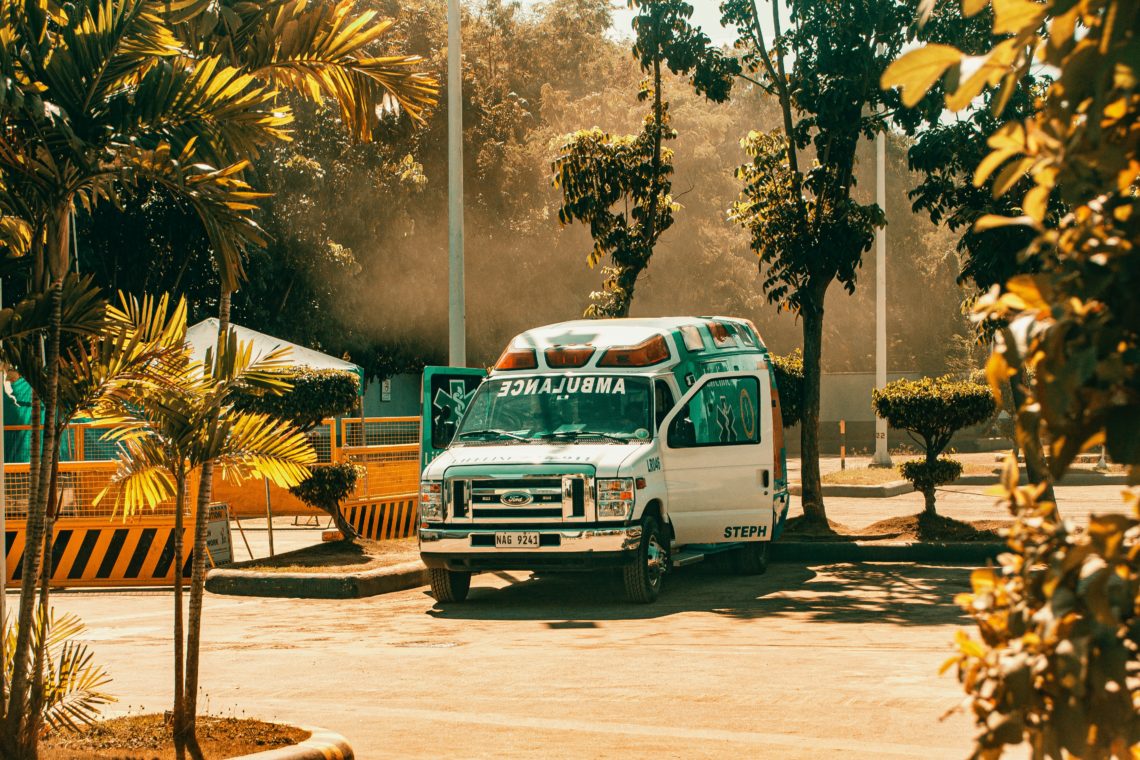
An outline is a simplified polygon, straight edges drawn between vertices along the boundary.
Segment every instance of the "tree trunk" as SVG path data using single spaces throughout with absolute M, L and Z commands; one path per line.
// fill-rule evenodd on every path
M 174 689 L 173 734 L 176 759 L 185 760 L 185 729 L 186 717 L 184 690 L 184 661 L 183 576 L 183 545 L 187 474 L 181 465 L 177 475 L 174 535 L 173 539 L 174 569 Z
M 338 530 L 346 540 L 351 540 L 355 538 L 359 535 L 353 526 L 347 520 L 344 516 L 339 504 L 331 508 L 325 510 L 331 517 Z
M 1047 483 L 1046 488 L 1042 495 L 1041 500 L 1056 503 L 1053 485 L 1043 454 L 1043 450 L 1037 430 L 1031 432 L 1031 445 L 1023 447 L 1027 476 L 1031 483 Z M 1014 407 L 1014 422 L 1020 428 L 1020 419 L 1018 413 L 1027 400 L 1025 390 L 1026 379 L 1023 369 L 1019 366 L 1015 374 L 1010 380 L 1011 395 Z
M 202 753 L 196 738 L 196 717 L 201 626 L 201 615 L 206 557 L 206 535 L 209 504 L 212 498 L 212 485 L 213 463 L 209 461 L 202 464 L 196 512 L 195 538 L 188 618 L 184 699 L 185 703 L 185 723 L 183 727 L 187 750 L 194 760 L 202 760 Z M 219 303 L 219 328 L 218 341 L 219 349 L 230 327 L 231 291 L 223 289 Z
M 930 516 L 936 515 L 935 502 L 936 490 L 934 486 L 931 486 L 923 490 L 924 502 L 925 502 L 924 511 L 925 515 Z
M 35 760 L 38 737 L 27 733 L 32 722 L 26 711 L 30 689 L 29 657 L 37 586 L 41 565 L 47 498 L 52 468 L 42 466 L 42 452 L 32 452 L 41 462 L 30 492 L 26 526 L 25 551 L 23 560 L 18 625 L 7 719 L 7 738 L 15 743 L 16 751 L 7 755 L 15 759 Z M 47 397 L 44 401 L 43 452 L 53 452 L 56 446 L 55 420 L 58 403 L 59 359 L 62 306 L 62 277 L 53 280 L 50 286 L 50 311 L 45 360 L 47 371 Z
M 31 705 L 28 711 L 29 733 L 38 736 L 42 727 L 42 714 L 45 696 L 43 688 L 47 636 L 49 632 L 50 592 L 50 584 L 53 567 L 54 524 L 57 516 L 58 504 L 58 483 L 59 451 L 57 447 L 50 457 L 51 477 L 45 519 L 42 566 L 39 603 L 40 626 L 38 645 L 35 649 L 31 682 Z M 33 756 L 37 754 L 38 748 L 32 746 Z
M 827 526 L 828 522 L 822 495 L 819 461 L 819 435 L 820 389 L 824 292 L 819 294 L 814 303 L 802 309 L 801 314 L 803 326 L 803 362 L 804 374 L 801 433 L 801 462 L 802 508 L 807 521 Z

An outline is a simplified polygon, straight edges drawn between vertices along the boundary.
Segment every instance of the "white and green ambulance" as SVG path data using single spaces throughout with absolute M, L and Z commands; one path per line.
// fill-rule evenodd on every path
M 778 393 L 768 352 L 751 322 L 722 316 L 571 321 L 530 330 L 515 337 L 486 378 L 480 369 L 427 368 L 424 381 L 424 422 L 419 517 L 420 552 L 430 571 L 432 593 L 441 603 L 465 600 L 473 573 L 490 570 L 557 570 L 620 567 L 629 599 L 643 603 L 656 600 L 667 570 L 728 551 L 740 572 L 764 572 L 769 542 L 779 536 L 789 505 Z

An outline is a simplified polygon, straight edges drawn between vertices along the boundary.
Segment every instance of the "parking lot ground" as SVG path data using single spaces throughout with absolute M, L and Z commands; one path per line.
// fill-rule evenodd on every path
M 201 705 L 205 711 L 321 725 L 347 735 L 362 760 L 393 757 L 727 757 L 959 758 L 967 755 L 971 726 L 962 714 L 938 720 L 962 695 L 953 676 L 937 676 L 956 629 L 967 623 L 953 603 L 953 595 L 967 588 L 969 567 L 870 564 L 776 565 L 763 577 L 740 578 L 701 565 L 677 571 L 657 604 L 635 607 L 622 600 L 620 584 L 614 575 L 532 577 L 525 573 L 496 573 L 477 576 L 469 603 L 440 608 L 422 588 L 362 600 L 328 601 L 235 598 L 206 595 Z M 172 682 L 169 592 L 83 591 L 55 595 L 56 608 L 77 613 L 87 622 L 96 660 L 109 668 L 120 711 L 168 708 Z

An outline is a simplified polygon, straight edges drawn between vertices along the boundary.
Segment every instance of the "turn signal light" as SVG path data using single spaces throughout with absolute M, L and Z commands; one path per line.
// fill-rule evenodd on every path
M 499 370 L 514 370 L 533 369 L 537 367 L 537 361 L 536 352 L 532 349 L 513 349 L 507 348 L 499 358 L 495 364 L 494 369 Z
M 652 337 L 641 343 L 634 346 L 608 349 L 598 362 L 598 367 L 638 367 L 651 366 L 667 360 L 670 355 L 664 336 L 658 335 Z
M 592 346 L 565 346 L 563 347 L 555 347 L 546 349 L 544 353 L 546 362 L 550 368 L 576 368 L 585 366 L 597 349 Z

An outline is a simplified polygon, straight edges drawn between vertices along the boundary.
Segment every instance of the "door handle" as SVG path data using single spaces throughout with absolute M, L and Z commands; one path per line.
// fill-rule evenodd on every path
M 760 469 L 760 476 L 761 486 L 766 489 L 770 486 L 770 473 L 768 469 Z

